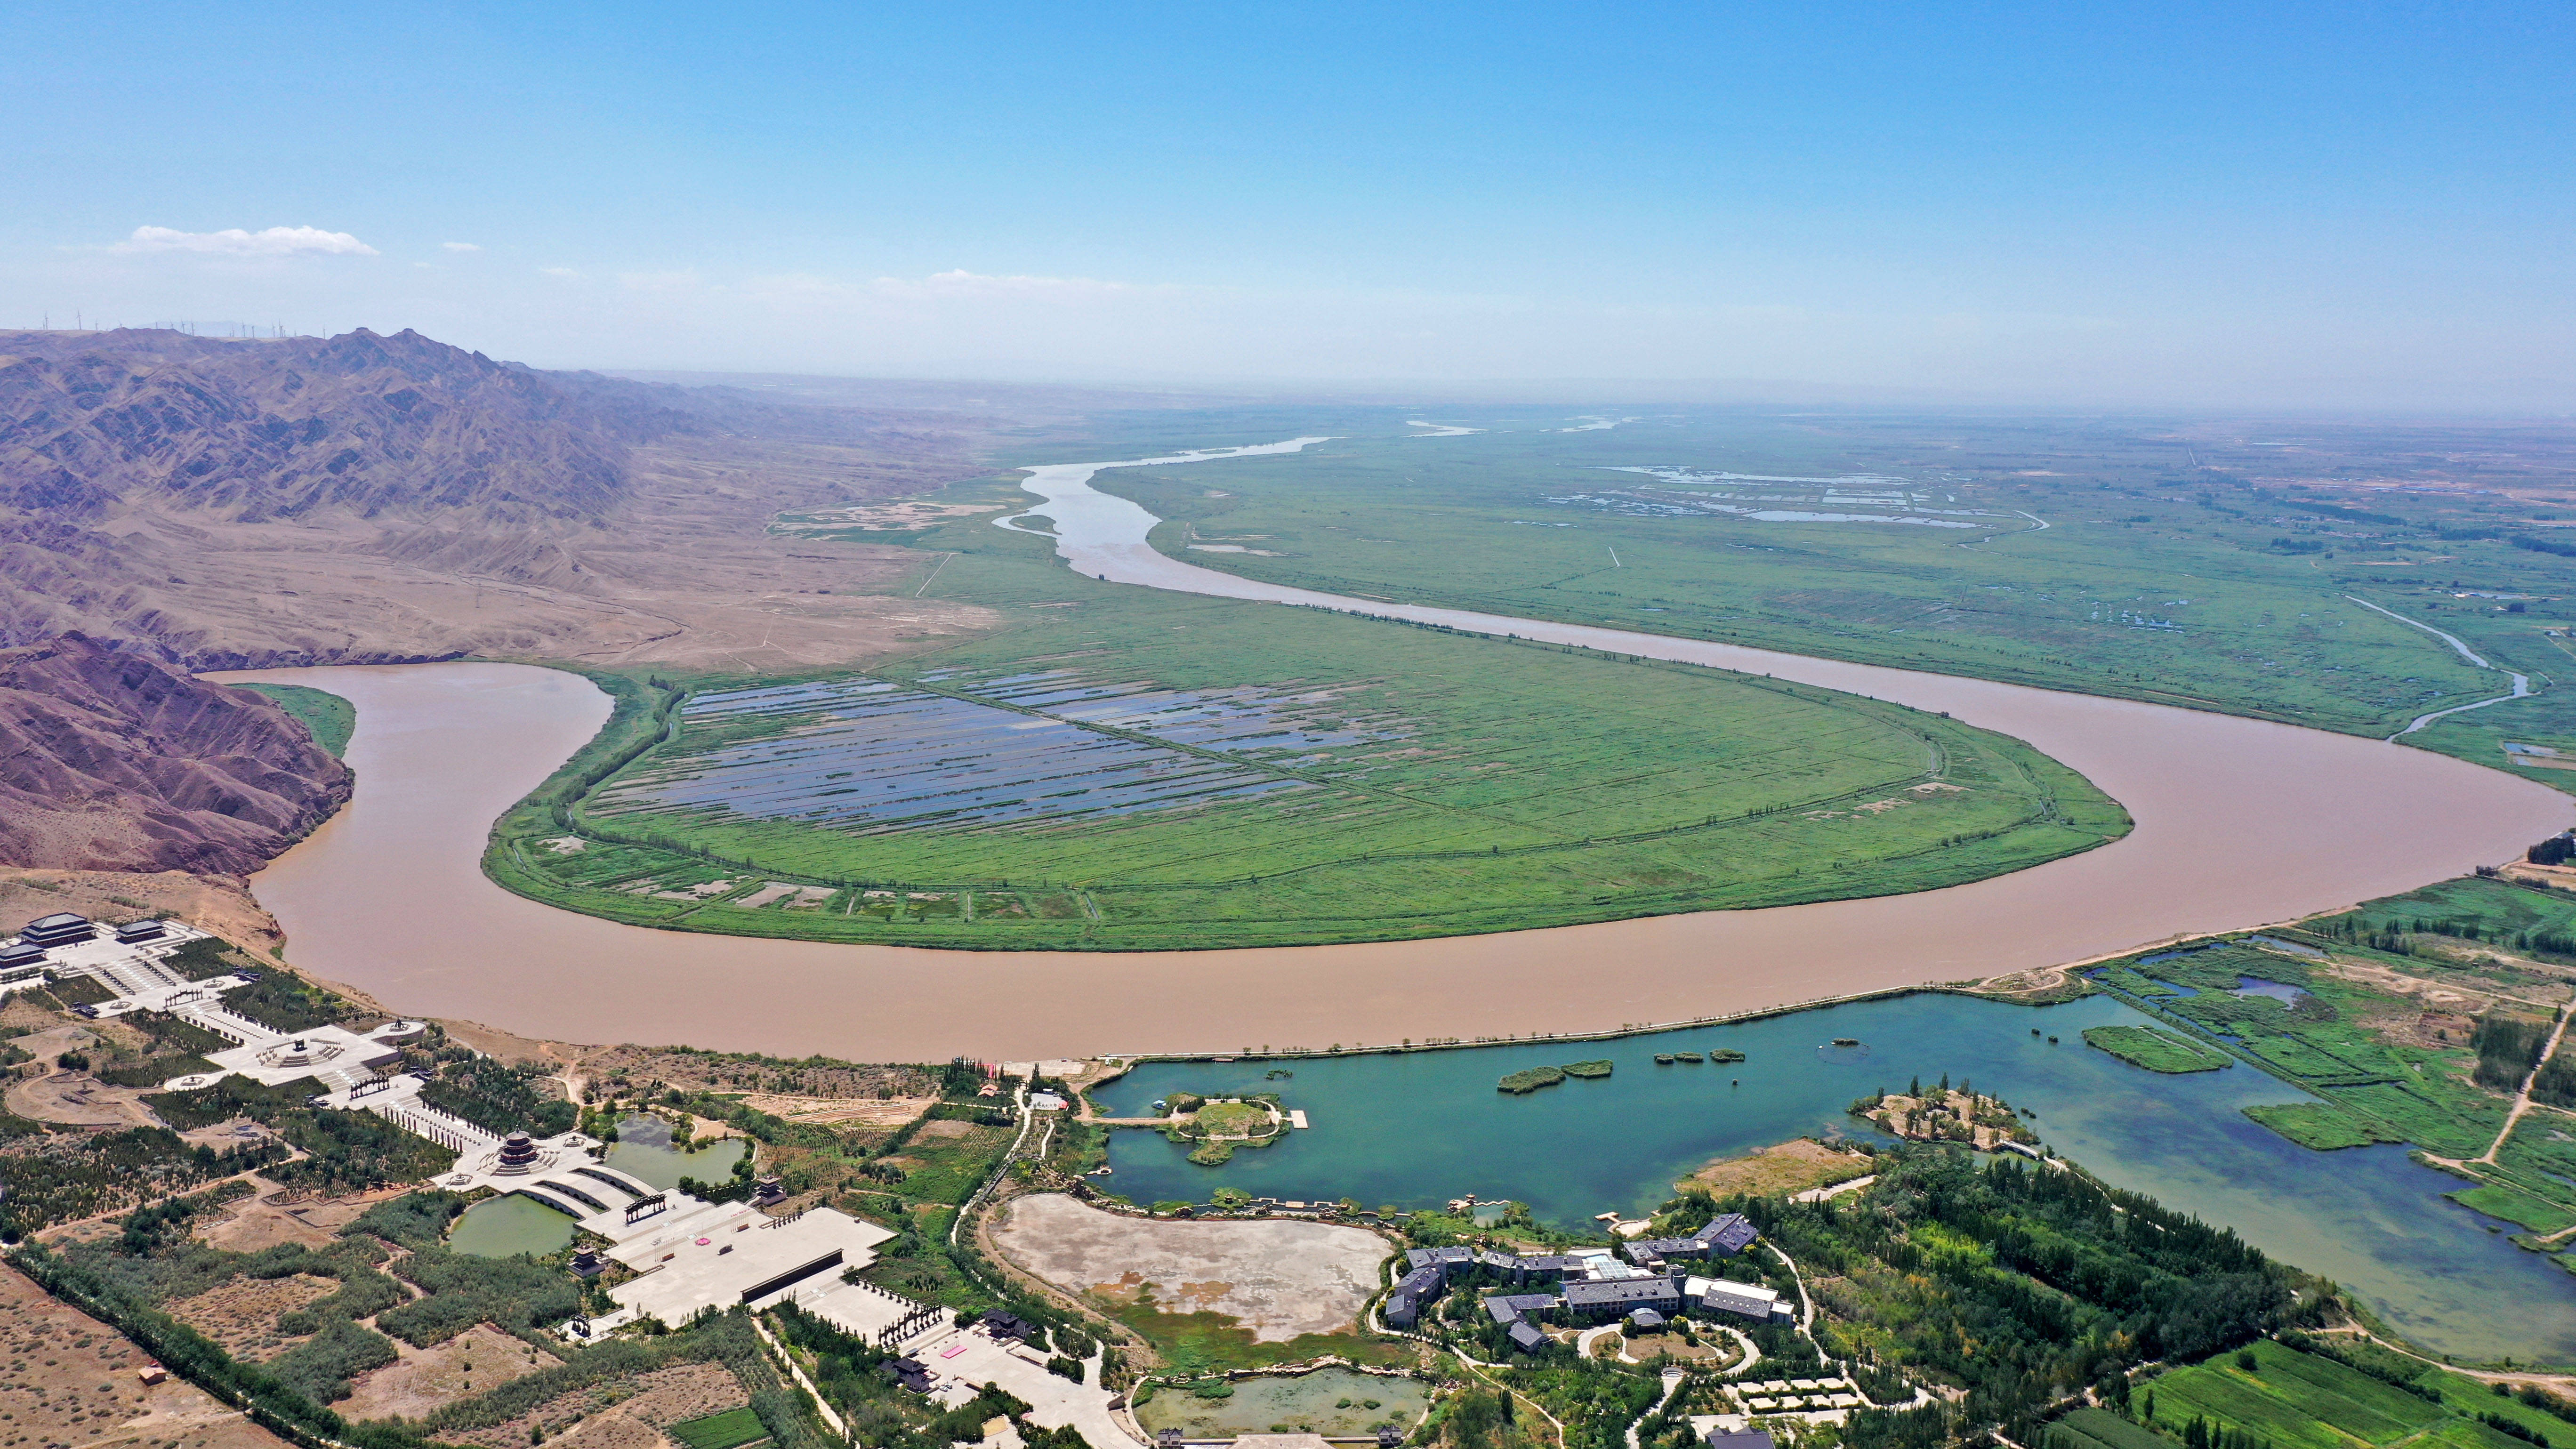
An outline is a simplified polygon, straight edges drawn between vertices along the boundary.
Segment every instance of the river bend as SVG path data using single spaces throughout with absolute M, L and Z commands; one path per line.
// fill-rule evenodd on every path
M 557 910 L 504 892 L 478 869 L 492 823 L 598 730 L 610 705 L 586 679 L 533 666 L 469 663 L 270 670 L 210 677 L 310 684 L 356 703 L 353 803 L 252 881 L 287 932 L 294 964 L 411 1013 L 474 1020 L 529 1036 L 907 1061 L 1304 1046 L 1613 1029 L 1916 983 L 1956 980 L 2110 954 L 2183 934 L 2273 923 L 2407 889 L 2501 859 L 2570 823 L 2573 802 L 2542 784 L 2396 744 L 2190 710 L 1611 629 L 1348 598 L 1264 584 L 1165 557 L 1147 544 L 1153 514 L 1089 485 L 1100 470 L 1298 451 L 1312 439 L 1111 464 L 1043 465 L 1025 480 L 1070 567 L 1120 583 L 1235 599 L 1309 605 L 1765 674 L 1912 705 L 2021 738 L 2087 776 L 2130 809 L 2137 828 L 2120 842 L 2003 877 L 1917 894 L 1426 941 L 1175 953 L 962 952 L 659 932 Z

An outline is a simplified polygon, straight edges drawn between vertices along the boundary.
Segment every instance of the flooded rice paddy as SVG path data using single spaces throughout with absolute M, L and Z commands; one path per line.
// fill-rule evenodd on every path
M 635 772 L 599 792 L 589 810 L 605 818 L 716 810 L 758 819 L 785 819 L 861 834 L 890 830 L 1004 826 L 1144 811 L 1311 790 L 1311 786 L 1193 752 L 1240 753 L 1294 763 L 1311 751 L 1403 738 L 1401 727 L 1330 718 L 1335 689 L 1166 689 L 1135 681 L 1102 681 L 1068 669 L 997 676 L 933 673 L 923 678 L 948 694 L 862 677 L 696 695 L 683 707 L 678 744 L 656 768 Z M 718 742 L 694 747 L 693 737 L 713 734 Z
M 2241 1115 L 2245 1106 L 2310 1099 L 2250 1066 L 2174 1077 L 2147 1073 L 2081 1043 L 2084 1027 L 2147 1021 L 2108 997 L 2037 1009 L 1930 993 L 1619 1041 L 1527 1045 L 1323 1060 L 1148 1064 L 1093 1094 L 1106 1111 L 1127 1115 L 1176 1090 L 1215 1096 L 1274 1090 L 1313 1124 L 1272 1148 L 1205 1169 L 1153 1133 L 1115 1132 L 1106 1188 L 1137 1201 L 1204 1200 L 1220 1185 L 1280 1198 L 1428 1207 L 1465 1194 L 1526 1202 L 1541 1219 L 1576 1228 L 1602 1210 L 1631 1215 L 1669 1197 L 1674 1182 L 1712 1159 L 1804 1135 L 1885 1140 L 1845 1111 L 1854 1098 L 1948 1075 L 2038 1114 L 2030 1124 L 2051 1147 L 2110 1181 L 2235 1229 L 2262 1250 L 2353 1289 L 2396 1328 L 2436 1351 L 2478 1358 L 2576 1360 L 2576 1276 L 2510 1243 L 2493 1222 L 2441 1197 L 2464 1183 L 2413 1162 L 2397 1145 L 2313 1153 Z M 1613 1060 L 1613 1075 L 1511 1097 L 1495 1090 L 1504 1072 L 1589 1058 Z M 1653 1063 L 1656 1052 L 1743 1050 L 1742 1064 Z

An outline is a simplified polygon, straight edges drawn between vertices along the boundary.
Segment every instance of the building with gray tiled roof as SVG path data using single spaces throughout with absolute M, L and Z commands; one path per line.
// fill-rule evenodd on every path
M 1602 1321 L 1623 1317 L 1639 1308 L 1652 1308 L 1666 1315 L 1680 1310 L 1682 1300 L 1678 1287 L 1668 1278 L 1659 1276 L 1617 1280 L 1577 1282 L 1564 1285 L 1563 1298 L 1568 1314 L 1579 1321 Z

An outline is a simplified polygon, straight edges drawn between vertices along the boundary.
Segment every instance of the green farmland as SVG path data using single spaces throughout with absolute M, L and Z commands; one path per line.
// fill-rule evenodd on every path
M 2372 1449 L 2399 1443 L 2450 1446 L 2454 1449 L 2514 1449 L 2529 1442 L 2480 1422 L 2486 1414 L 2505 1419 L 2553 1446 L 2576 1446 L 2576 1425 L 2492 1391 L 2486 1383 L 2369 1345 L 2340 1341 L 2334 1352 L 2373 1372 L 2273 1341 L 2259 1339 L 2245 1351 L 2250 1367 L 2234 1352 L 2141 1383 L 2130 1398 L 2152 1426 L 2179 1442 L 2195 1418 L 2210 1430 L 2230 1429 L 2249 1434 L 2276 1449 Z
M 671 1425 L 667 1433 L 689 1449 L 737 1449 L 768 1437 L 767 1431 L 751 1408 L 747 1406 Z
M 859 672 L 758 680 L 601 675 L 619 710 L 598 740 L 504 822 L 486 863 L 504 885 L 561 906 L 643 924 L 717 932 L 961 946 L 1186 948 L 1444 935 L 1930 889 L 2023 868 L 2122 836 L 2127 814 L 2079 777 L 2016 741 L 1901 706 L 1694 666 L 1654 664 L 1328 613 L 1148 592 L 1070 576 L 1044 540 L 993 529 L 978 517 L 927 531 L 919 546 L 951 551 L 938 590 L 994 609 L 1011 623 L 989 636 Z M 882 742 L 899 734 L 915 813 L 900 818 L 851 802 L 894 776 Z

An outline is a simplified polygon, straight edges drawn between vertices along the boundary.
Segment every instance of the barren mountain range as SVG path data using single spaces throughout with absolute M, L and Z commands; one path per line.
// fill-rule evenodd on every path
M 39 894 L 73 886 L 29 871 L 88 872 L 84 893 L 176 869 L 218 882 L 253 871 L 348 798 L 350 773 L 270 703 L 189 677 L 205 669 L 480 656 L 660 663 L 749 671 L 852 662 L 989 625 L 985 610 L 911 597 L 936 558 L 894 546 L 814 542 L 769 533 L 776 513 L 912 492 L 983 472 L 976 456 L 992 422 L 958 410 L 922 414 L 803 404 L 744 391 L 537 371 L 404 333 L 222 342 L 159 329 L 107 333 L 0 332 L 0 861 Z
M 698 663 L 750 669 L 852 660 L 982 623 L 977 611 L 898 597 L 922 558 L 901 549 L 838 545 L 828 555 L 764 531 L 775 512 L 906 492 L 971 475 L 987 422 L 973 417 L 804 406 L 722 388 L 686 388 L 503 364 L 411 333 L 223 342 L 161 329 L 103 333 L 0 332 L 0 644 L 32 642 L 75 630 L 193 668 L 426 659 L 468 654 Z

